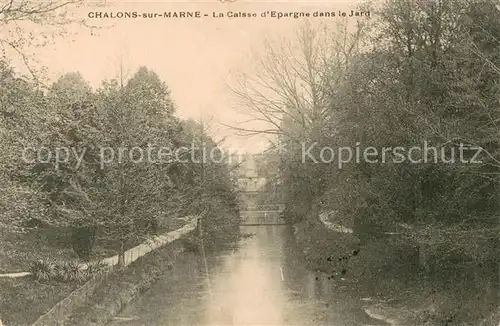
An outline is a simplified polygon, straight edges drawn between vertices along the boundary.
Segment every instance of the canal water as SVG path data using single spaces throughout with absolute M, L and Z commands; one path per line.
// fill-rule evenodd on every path
M 177 260 L 173 269 L 165 273 L 150 290 L 129 304 L 117 318 L 110 325 L 266 325 L 381 325 L 376 320 L 372 320 L 363 312 L 361 299 L 350 296 L 340 280 L 329 280 L 324 276 L 307 269 L 296 246 L 291 229 L 285 226 L 243 226 L 242 233 L 252 235 L 235 244 L 233 249 L 207 255 L 206 260 L 201 253 L 185 253 Z

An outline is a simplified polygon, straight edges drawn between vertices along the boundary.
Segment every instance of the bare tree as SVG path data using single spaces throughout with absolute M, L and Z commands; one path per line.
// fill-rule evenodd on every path
M 34 67 L 34 55 L 27 49 L 32 47 L 37 48 L 50 44 L 54 37 L 58 35 L 61 36 L 67 33 L 67 26 L 71 24 L 78 24 L 93 28 L 97 28 L 97 26 L 89 26 L 84 19 L 71 14 L 86 4 L 86 0 L 52 0 L 48 1 L 28 0 L 0 0 L 0 50 L 5 57 L 8 53 L 12 53 L 22 61 L 35 81 L 39 82 L 39 73 Z M 93 2 L 93 5 L 99 5 L 101 2 Z
M 363 29 L 361 25 L 356 26 L 354 32 L 350 31 L 347 24 L 342 24 L 335 32 L 324 26 L 318 29 L 306 23 L 298 30 L 294 39 L 283 39 L 279 42 L 265 41 L 265 53 L 256 57 L 257 69 L 251 73 L 239 73 L 234 87 L 230 87 L 238 104 L 244 108 L 244 113 L 250 118 L 238 126 L 231 126 L 242 135 L 264 134 L 277 135 L 284 134 L 284 124 L 291 124 L 306 134 L 319 132 L 328 120 L 329 104 L 335 94 L 336 88 L 344 77 L 350 58 L 360 51 Z M 256 123 L 263 127 L 253 127 Z

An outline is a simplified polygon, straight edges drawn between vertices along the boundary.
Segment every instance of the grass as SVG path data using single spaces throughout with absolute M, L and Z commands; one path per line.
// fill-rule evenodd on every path
M 10 278 L 0 278 L 0 290 L 1 288 L 0 305 L 1 319 L 4 324 L 10 326 L 25 325 L 29 325 L 36 321 L 37 318 L 52 308 L 55 304 L 69 295 L 73 290 L 77 288 L 78 284 L 74 283 L 48 282 L 36 282 L 30 277 L 12 279 Z
M 138 295 L 146 290 L 166 271 L 171 270 L 176 256 L 184 249 L 181 241 L 177 240 L 166 246 L 140 258 L 130 265 L 125 269 L 114 271 L 91 296 L 84 306 L 78 308 L 69 318 L 69 325 L 104 325 L 127 304 Z
M 51 228 L 45 227 L 32 230 L 27 233 L 3 233 L 0 238 L 0 246 L 2 249 L 0 252 L 0 273 L 24 272 L 28 271 L 30 264 L 38 260 L 50 259 L 61 260 L 74 260 L 79 258 L 72 248 L 70 236 L 71 236 L 71 230 L 66 228 Z M 120 242 L 107 240 L 98 237 L 93 248 L 91 259 L 96 260 L 112 256 L 118 254 L 120 249 Z M 159 235 L 179 228 L 183 226 L 186 222 L 176 219 L 172 220 L 162 224 L 157 231 Z M 130 249 L 146 240 L 138 238 L 126 244 L 125 249 Z
M 98 237 L 95 244 L 92 252 L 91 259 L 100 259 L 116 255 L 119 253 L 120 247 L 120 243 L 116 241 L 107 240 Z M 184 226 L 186 222 L 181 220 L 175 219 L 170 219 L 164 222 L 157 228 L 156 234 L 160 235 L 180 228 Z M 125 244 L 125 250 L 132 248 L 146 241 L 146 238 L 138 238 Z
M 0 252 L 0 273 L 23 272 L 28 271 L 29 265 L 34 261 L 47 258 L 67 260 L 78 258 L 72 248 L 65 244 L 64 232 L 58 232 L 58 230 L 48 229 L 43 230 L 41 229 L 32 231 L 28 233 L 20 234 L 3 234 L 0 243 L 2 249 Z
M 74 282 L 61 283 L 57 281 L 39 282 L 28 276 L 21 278 L 0 278 L 0 318 L 5 325 L 28 325 L 32 323 L 41 315 L 48 311 L 58 302 L 66 297 L 81 284 Z M 34 261 L 48 259 L 60 261 L 74 261 L 78 259 L 68 240 L 71 231 L 63 229 L 41 228 L 22 234 L 2 234 L 0 241 L 0 273 L 22 272 L 29 271 Z M 119 248 L 118 244 L 108 241 L 99 240 L 94 248 L 93 259 L 112 256 L 118 253 Z M 186 222 L 174 220 L 167 225 L 163 225 L 158 231 L 159 234 L 180 228 Z M 127 247 L 132 247 L 142 241 L 138 240 L 137 243 L 130 243 Z

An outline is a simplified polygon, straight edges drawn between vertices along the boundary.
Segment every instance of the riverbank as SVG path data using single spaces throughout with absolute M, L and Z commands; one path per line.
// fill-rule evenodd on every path
M 179 239 L 138 259 L 126 268 L 115 270 L 99 288 L 86 300 L 85 304 L 78 308 L 69 318 L 68 325 L 105 325 L 129 303 L 136 297 L 145 291 L 149 289 L 160 276 L 171 269 L 177 258 L 184 251 L 183 242 Z
M 209 252 L 226 250 L 231 243 L 240 239 L 239 228 L 224 227 L 222 232 L 218 232 L 211 228 L 207 228 L 210 232 L 203 233 L 203 244 L 199 241 L 200 237 L 198 233 L 194 231 L 187 234 L 176 240 L 141 257 L 125 268 L 113 271 L 99 287 L 85 301 L 82 305 L 69 316 L 67 325 L 106 325 L 123 310 L 126 305 L 146 292 L 162 277 L 166 277 L 173 272 L 177 259 L 190 252 L 202 254 L 202 250 Z
M 5 277 L 0 278 L 0 319 L 7 325 L 29 325 L 53 308 L 57 303 L 66 298 L 82 285 L 85 280 L 62 282 L 58 280 L 41 281 L 35 280 L 31 275 L 15 278 Z M 26 234 L 11 235 L 2 239 L 2 243 L 13 245 L 5 247 L 4 254 L 0 260 L 8 266 L 8 270 L 29 271 L 30 264 L 36 259 L 52 259 L 62 261 L 77 261 L 76 254 L 61 241 L 66 239 L 66 233 L 56 237 L 52 229 L 39 229 Z M 171 223 L 168 228 L 179 229 L 181 223 Z M 114 254 L 113 247 L 106 249 L 107 254 Z M 18 239 L 17 246 L 12 241 Z M 167 230 L 166 226 L 161 230 Z M 16 262 L 11 264 L 8 262 Z
M 49 310 L 58 302 L 62 300 L 75 290 L 80 285 L 76 283 L 63 283 L 55 281 L 44 283 L 38 282 L 29 277 L 21 278 L 4 278 L 0 279 L 0 318 L 5 325 L 12 326 L 20 326 L 31 325 L 41 315 L 45 313 Z
M 364 299 L 366 312 L 394 325 L 470 325 L 497 326 L 499 322 L 490 317 L 497 307 L 498 297 L 498 284 L 483 277 L 491 274 L 490 266 L 474 266 L 469 269 L 456 270 L 452 268 L 440 270 L 438 275 L 430 279 L 418 270 L 418 252 L 410 245 L 394 245 L 385 240 L 373 240 L 361 245 L 354 235 L 330 231 L 320 224 L 310 225 L 301 223 L 294 226 L 296 240 L 303 253 L 304 258 L 311 269 L 323 272 L 325 277 L 334 282 L 343 282 L 349 291 Z
M 133 262 L 130 266 L 122 270 L 107 271 L 104 281 L 99 276 L 88 282 L 83 279 L 63 281 L 59 279 L 38 280 L 29 275 L 16 278 L 5 277 L 0 279 L 0 319 L 7 325 L 30 325 L 36 321 L 43 325 L 51 325 L 63 318 L 76 318 L 76 325 L 87 324 L 87 320 L 82 320 L 86 314 L 95 315 L 98 323 L 119 311 L 121 306 L 131 300 L 134 296 L 150 286 L 162 273 L 170 268 L 180 248 L 190 250 L 199 250 L 199 243 L 194 242 L 201 237 L 193 230 L 195 221 L 187 222 L 183 218 L 167 227 L 178 226 L 173 230 L 157 237 L 155 241 L 142 243 L 125 252 L 125 263 Z M 58 261 L 64 261 L 54 248 L 58 246 L 65 249 L 66 257 L 73 257 L 71 262 L 79 262 L 65 245 L 66 235 L 55 237 L 53 233 L 47 234 L 42 230 L 32 234 L 18 235 L 29 245 L 13 247 L 16 253 L 27 252 L 30 244 L 39 243 L 45 244 L 37 250 L 33 249 L 17 267 L 22 270 L 29 270 L 28 262 L 35 257 L 39 259 L 54 259 Z M 206 214 L 207 223 L 203 236 L 207 251 L 217 248 L 221 244 L 239 239 L 238 220 L 220 212 Z M 109 256 L 102 260 L 109 265 L 117 265 L 118 256 Z M 93 311 L 95 304 L 104 308 L 102 312 Z M 113 254 L 113 247 L 109 245 L 108 252 Z M 167 243 L 164 247 L 157 248 Z M 40 237 L 40 233 L 46 236 Z M 184 227 L 180 227 L 181 222 Z M 138 261 L 134 262 L 139 257 Z
M 29 270 L 29 265 L 35 261 L 49 258 L 57 260 L 81 260 L 72 247 L 73 242 L 72 235 L 73 228 L 52 227 L 46 225 L 30 230 L 24 233 L 14 233 L 2 232 L 0 239 L 0 245 L 3 249 L 0 253 L 0 274 L 5 273 L 25 272 Z M 94 260 L 103 259 L 118 254 L 120 250 L 120 242 L 98 237 L 97 236 L 90 255 L 89 259 Z M 178 219 L 171 219 L 167 221 L 163 221 L 157 230 L 156 234 L 163 234 L 180 228 L 185 225 L 185 221 Z M 125 243 L 125 251 L 140 244 L 143 240 L 139 238 Z

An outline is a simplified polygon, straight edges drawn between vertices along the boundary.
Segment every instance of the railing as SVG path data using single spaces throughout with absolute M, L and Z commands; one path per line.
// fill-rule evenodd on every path
M 254 205 L 245 207 L 244 211 L 274 211 L 283 212 L 285 207 L 284 206 L 283 204 L 270 204 L 268 205 Z
M 117 265 L 119 259 L 117 255 L 103 260 L 110 267 L 101 273 L 95 275 L 83 285 L 75 290 L 67 297 L 59 302 L 43 315 L 38 318 L 31 326 L 41 326 L 64 325 L 69 315 L 89 298 L 100 285 L 107 281 L 108 276 L 113 272 L 113 267 Z M 124 265 L 127 266 L 139 258 L 156 249 L 166 245 L 195 230 L 200 217 L 201 216 L 190 217 L 190 221 L 183 227 L 154 238 L 126 251 L 124 255 Z M 2 325 L 0 320 L 0 326 Z
M 197 217 L 189 216 L 189 222 L 181 228 L 159 236 L 154 237 L 132 248 L 125 251 L 124 256 L 124 265 L 126 266 L 153 250 L 166 244 L 171 242 L 192 231 L 196 228 L 197 222 Z M 31 275 L 31 272 L 16 272 L 12 273 L 0 274 L 0 278 L 4 277 L 7 278 L 17 278 Z M 103 262 L 110 266 L 118 265 L 119 255 L 114 255 L 114 256 L 103 259 Z M 80 264 L 81 269 L 87 269 L 87 263 Z
M 329 221 L 329 216 L 336 213 L 335 211 L 332 211 L 328 212 L 324 212 L 319 214 L 319 221 L 325 225 L 325 227 L 333 231 L 341 233 L 346 233 L 351 234 L 354 232 L 353 229 L 349 228 L 343 226 Z
M 197 220 L 193 217 L 191 217 L 191 221 L 181 228 L 153 238 L 148 240 L 141 244 L 128 250 L 124 254 L 124 266 L 127 266 L 139 258 L 154 250 L 178 239 L 182 236 L 196 229 Z M 104 259 L 105 263 L 111 266 L 118 265 L 119 255 L 115 255 L 115 256 Z
M 278 210 L 270 211 L 263 211 L 247 210 L 245 211 L 240 211 L 241 225 L 285 225 L 286 223 L 283 218 L 282 211 L 276 211 Z

